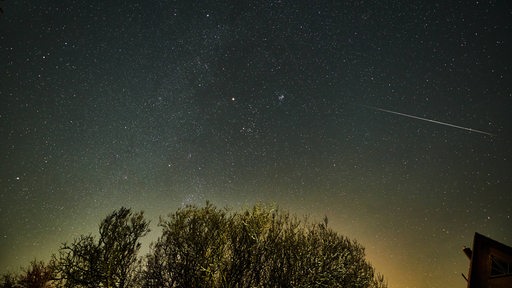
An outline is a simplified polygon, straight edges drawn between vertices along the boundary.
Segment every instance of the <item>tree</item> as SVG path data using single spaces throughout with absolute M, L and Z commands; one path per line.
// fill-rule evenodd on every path
M 22 273 L 18 275 L 9 273 L 2 275 L 2 280 L 0 283 L 0 288 L 12 288 L 16 287 L 33 288 L 47 288 L 52 287 L 53 271 L 51 267 L 46 265 L 44 262 L 40 261 L 33 260 L 27 268 L 23 269 Z
M 231 213 L 218 209 L 208 203 L 204 208 L 188 206 L 179 210 L 165 219 L 160 219 L 159 225 L 162 229 L 162 236 L 152 245 L 142 277 L 142 287 L 387 287 L 383 277 L 375 273 L 374 269 L 365 259 L 364 248 L 356 242 L 340 235 L 328 228 L 326 219 L 323 224 L 309 224 L 307 219 L 301 220 L 277 209 L 261 205 L 257 205 L 243 212 Z
M 208 203 L 207 206 L 201 209 L 190 206 L 186 209 L 182 209 L 173 215 L 169 221 L 160 219 L 160 225 L 163 229 L 163 234 L 153 246 L 153 253 L 147 256 L 147 269 L 143 278 L 143 287 L 207 287 L 209 283 L 215 283 L 219 278 L 219 272 L 225 252 L 225 234 L 227 222 L 225 213 L 216 209 Z
M 0 284 L 0 288 L 11 288 L 16 287 L 17 283 L 17 277 L 12 273 L 6 273 L 2 275 Z
M 34 260 L 21 276 L 19 276 L 18 284 L 22 287 L 39 288 L 44 288 L 51 287 L 51 283 L 53 279 L 53 269 L 49 266 L 47 266 L 44 262 L 40 261 L 39 262 Z
M 143 218 L 143 212 L 133 213 L 130 209 L 122 207 L 109 215 L 101 222 L 99 229 L 99 237 L 97 241 L 92 235 L 82 235 L 70 244 L 64 243 L 61 247 L 58 256 L 53 256 L 53 265 L 58 283 L 60 287 L 113 287 L 118 288 L 131 287 L 134 281 L 138 251 L 141 245 L 139 239 L 149 233 L 149 223 Z

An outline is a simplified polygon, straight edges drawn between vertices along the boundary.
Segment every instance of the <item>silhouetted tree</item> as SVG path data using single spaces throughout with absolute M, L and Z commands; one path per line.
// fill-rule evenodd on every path
M 99 224 L 99 238 L 88 235 L 82 235 L 69 244 L 64 243 L 49 265 L 35 261 L 19 275 L 9 273 L 2 276 L 0 288 L 21 287 L 116 287 L 266 287 L 351 287 L 383 288 L 388 287 L 382 275 L 376 274 L 373 267 L 365 260 L 364 248 L 356 242 L 338 234 L 327 227 L 328 218 L 321 223 L 309 224 L 306 218 L 302 220 L 278 209 L 267 206 L 257 205 L 245 211 L 229 213 L 225 210 L 220 210 L 207 202 L 206 207 L 187 206 L 160 220 L 162 235 L 151 247 L 151 251 L 143 261 L 137 258 L 141 238 L 149 232 L 149 225 L 142 212 L 134 213 L 128 208 L 120 208 L 109 215 Z
M 52 287 L 53 271 L 51 267 L 46 265 L 45 262 L 33 260 L 30 264 L 21 274 L 17 275 L 9 273 L 2 275 L 2 280 L 0 283 L 0 288 L 11 288 L 15 287 L 34 288 L 48 288 Z
M 137 253 L 140 247 L 139 239 L 149 232 L 149 223 L 143 218 L 143 212 L 134 213 L 129 209 L 123 207 L 107 216 L 101 223 L 99 229 L 99 237 L 97 241 L 92 235 L 81 236 L 70 244 L 63 243 L 58 256 L 53 256 L 53 264 L 58 281 L 59 287 L 114 287 L 119 288 L 132 287 L 137 259 Z
M 46 265 L 43 261 L 38 261 L 33 260 L 30 265 L 25 271 L 25 273 L 21 274 L 19 278 L 18 283 L 21 287 L 39 288 L 43 288 L 52 287 L 51 283 L 53 279 L 53 271 L 52 267 Z
M 159 225 L 163 230 L 162 235 L 153 245 L 146 261 L 146 269 L 142 272 L 143 287 L 387 287 L 382 276 L 376 274 L 373 268 L 365 259 L 364 249 L 357 243 L 339 235 L 327 227 L 327 220 L 322 224 L 308 224 L 307 220 L 300 220 L 276 209 L 258 205 L 247 211 L 229 214 L 208 204 L 202 208 L 188 206 L 179 210 L 165 219 L 161 219 Z
M 149 287 L 206 287 L 220 279 L 219 270 L 222 266 L 222 261 L 225 254 L 225 232 L 227 228 L 226 214 L 222 211 L 217 210 L 208 203 L 205 208 L 192 208 L 182 209 L 172 215 L 169 221 L 160 219 L 160 225 L 163 229 L 163 234 L 157 242 L 153 244 L 153 253 L 147 256 L 147 264 L 148 268 L 145 272 L 144 286 Z
M 16 276 L 12 273 L 6 273 L 2 275 L 0 284 L 0 288 L 11 288 L 16 287 L 17 281 Z

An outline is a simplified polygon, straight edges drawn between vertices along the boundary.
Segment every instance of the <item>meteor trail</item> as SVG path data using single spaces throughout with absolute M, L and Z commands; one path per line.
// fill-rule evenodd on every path
M 420 117 L 403 113 L 393 111 L 380 108 L 372 106 L 362 105 L 360 106 L 370 109 L 385 112 L 398 115 L 415 119 L 443 125 L 455 128 L 462 129 L 467 131 L 472 132 L 483 134 L 494 137 L 497 135 L 491 133 L 479 130 L 466 127 L 464 127 L 452 124 L 434 120 Z

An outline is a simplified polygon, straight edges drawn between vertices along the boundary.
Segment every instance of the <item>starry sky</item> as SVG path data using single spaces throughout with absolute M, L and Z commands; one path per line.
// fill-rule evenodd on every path
M 274 203 L 297 214 L 320 220 L 326 214 L 333 229 L 360 242 L 377 270 L 385 275 L 391 287 L 467 287 L 460 273 L 467 273 L 469 262 L 460 249 L 471 245 L 475 231 L 512 246 L 512 10 L 509 1 L 113 1 L 5 0 L 1 3 L 0 32 L 0 273 L 16 270 L 35 258 L 47 261 L 62 243 L 82 234 L 95 233 L 102 218 L 122 205 L 145 211 L 154 230 L 145 240 L 146 245 L 158 237 L 157 218 L 187 204 L 203 204 L 208 200 L 221 207 L 241 209 L 259 202 Z M 486 132 L 491 135 L 395 114 L 391 111 Z

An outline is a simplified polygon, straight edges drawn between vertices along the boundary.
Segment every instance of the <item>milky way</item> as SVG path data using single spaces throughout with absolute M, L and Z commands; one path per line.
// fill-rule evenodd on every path
M 339 3 L 311 1 L 5 1 L 0 21 L 0 273 L 26 265 L 35 258 L 47 261 L 63 242 L 83 234 L 95 233 L 101 218 L 122 205 L 145 211 L 154 230 L 145 240 L 145 247 L 158 236 L 157 218 L 187 204 L 203 204 L 208 200 L 219 206 L 240 209 L 258 202 L 274 203 L 297 214 L 320 220 L 327 215 L 331 228 L 365 245 L 368 258 L 393 287 L 466 287 L 460 273 L 467 273 L 469 264 L 460 247 L 470 245 L 475 231 L 507 244 L 512 245 L 512 140 L 510 111 L 512 107 L 512 17 L 510 4 L 504 2 L 444 1 L 343 1 Z M 360 105 L 382 108 L 495 134 L 491 136 L 368 109 Z

